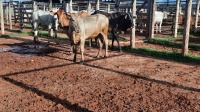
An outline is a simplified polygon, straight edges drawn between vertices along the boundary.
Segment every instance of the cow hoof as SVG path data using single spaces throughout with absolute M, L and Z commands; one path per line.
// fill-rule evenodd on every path
M 95 58 L 99 58 L 99 56 L 95 56 Z
M 72 52 L 68 52 L 70 53 L 67 53 L 67 55 L 72 55 Z
M 104 56 L 104 58 L 107 58 L 109 56 Z

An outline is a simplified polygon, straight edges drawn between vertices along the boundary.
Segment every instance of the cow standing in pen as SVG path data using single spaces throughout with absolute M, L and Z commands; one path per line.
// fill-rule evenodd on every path
M 49 11 L 37 10 L 33 12 L 32 17 L 32 22 L 34 33 L 34 42 L 38 43 L 39 41 L 37 36 L 38 32 L 38 28 L 39 26 L 37 25 L 45 26 L 43 27 L 48 27 L 48 42 L 50 42 L 49 40 L 50 36 L 53 36 L 52 30 L 53 30 L 55 34 L 55 38 L 57 39 L 57 32 L 58 24 L 57 15 L 55 15 L 55 12 L 58 12 L 57 11 L 57 10 L 55 11 L 55 9 L 51 11 Z
M 69 29 L 69 25 L 70 17 L 73 16 L 74 18 L 81 17 L 85 17 L 90 15 L 86 12 L 85 11 L 81 11 L 77 13 L 68 13 L 61 9 L 59 9 L 56 14 L 58 18 L 58 21 L 61 27 L 64 31 L 65 33 L 66 31 L 66 35 L 69 37 L 68 31 Z M 71 48 L 71 50 L 72 52 L 73 48 Z M 71 51 L 70 53 L 71 55 Z
M 159 33 L 157 32 L 161 33 L 162 29 L 162 25 L 163 19 L 167 19 L 167 12 L 163 11 L 165 12 L 158 11 L 155 11 L 154 23 L 156 27 L 156 33 Z
M 84 50 L 85 40 L 88 39 L 93 39 L 97 38 L 99 43 L 99 50 L 97 56 L 98 57 L 99 57 L 102 47 L 102 42 L 105 43 L 105 57 L 109 56 L 108 55 L 108 39 L 107 37 L 108 33 L 109 21 L 107 17 L 103 15 L 99 14 L 95 14 L 97 15 L 93 15 L 85 17 L 74 17 L 69 15 L 70 18 L 69 27 L 68 33 L 71 41 L 71 43 L 73 46 L 74 57 L 73 61 L 76 62 L 77 52 L 77 46 L 80 45 L 81 59 L 81 63 L 85 62 L 84 61 Z
M 121 32 L 119 31 L 124 31 L 124 33 L 126 33 L 128 28 L 134 27 L 133 26 L 133 19 L 137 17 L 133 17 L 131 14 L 123 12 L 109 13 L 97 10 L 95 12 L 90 15 L 101 14 L 102 14 L 109 18 L 109 31 L 111 32 L 112 36 L 112 50 L 113 48 L 114 40 L 116 40 L 118 44 L 119 51 L 122 52 L 122 50 L 120 44 L 118 35 L 118 31 Z

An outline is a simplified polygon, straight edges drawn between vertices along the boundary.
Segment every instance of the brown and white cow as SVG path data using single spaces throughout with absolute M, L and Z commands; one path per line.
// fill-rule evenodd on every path
M 80 45 L 81 59 L 81 63 L 85 62 L 84 61 L 84 54 L 83 56 L 84 50 L 85 40 L 88 39 L 93 39 L 97 38 L 99 43 L 99 50 L 97 56 L 98 58 L 101 51 L 103 45 L 102 44 L 103 41 L 105 44 L 105 57 L 109 56 L 108 55 L 108 36 L 107 38 L 108 33 L 109 21 L 107 17 L 101 14 L 95 14 L 97 15 L 93 15 L 85 17 L 75 17 L 72 15 L 71 14 L 69 25 L 69 29 L 68 33 L 71 41 L 71 43 L 73 46 L 74 57 L 73 61 L 76 62 L 77 50 L 77 46 Z

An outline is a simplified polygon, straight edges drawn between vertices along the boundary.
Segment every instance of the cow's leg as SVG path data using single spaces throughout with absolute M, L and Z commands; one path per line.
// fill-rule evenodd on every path
M 156 24 L 156 33 L 158 33 L 158 24 Z
M 105 46 L 105 53 L 104 57 L 107 57 L 108 55 L 108 40 L 107 35 L 103 35 Z
M 48 43 L 50 43 L 50 37 L 52 34 L 51 24 L 49 24 L 48 27 L 48 38 L 47 36 L 48 40 Z
M 161 33 L 162 22 L 160 22 L 159 27 L 159 33 Z
M 140 32 L 141 33 L 143 33 L 143 26 L 144 26 L 146 25 L 140 22 L 140 27 L 141 25 Z
M 92 39 L 90 39 L 88 40 L 89 44 L 89 49 L 91 49 L 92 45 Z
M 38 23 L 37 22 L 33 22 L 33 26 L 34 34 L 34 41 L 35 43 L 39 43 L 38 36 L 37 38 L 38 30 Z
M 57 29 L 54 28 L 53 30 L 55 35 L 56 43 L 56 44 L 60 44 L 59 43 L 57 36 Z
M 116 38 L 116 33 L 117 27 L 114 28 L 113 27 L 111 31 L 112 35 L 112 50 L 113 48 L 114 44 L 113 46 L 114 42 L 114 41 Z
M 100 37 L 97 37 L 97 40 L 99 44 L 99 49 L 96 57 L 99 58 L 99 56 L 101 52 L 103 44 L 102 43 Z
M 97 47 L 99 47 L 98 40 L 99 39 L 95 38 L 95 42 Z
M 81 64 L 83 64 L 84 60 L 84 48 L 85 40 L 83 38 L 80 43 L 80 47 L 81 57 Z
M 113 45 L 115 38 L 118 44 L 119 52 L 123 52 L 122 51 L 120 44 L 119 39 L 117 35 L 117 27 L 113 29 L 112 34 L 113 35 L 112 42 L 112 48 L 113 50 Z
M 119 40 L 118 36 L 115 34 L 114 33 L 114 38 L 115 38 L 118 44 L 118 46 L 119 52 L 123 52 L 122 51 Z
M 73 45 L 72 48 L 73 46 L 73 51 L 74 55 L 73 62 L 76 62 L 77 52 L 77 45 Z

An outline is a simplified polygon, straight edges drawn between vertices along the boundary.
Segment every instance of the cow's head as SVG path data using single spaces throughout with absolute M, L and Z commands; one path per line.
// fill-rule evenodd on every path
M 170 13 L 166 11 L 163 11 L 163 19 L 167 19 L 167 16 L 171 14 Z
M 125 33 L 126 33 L 128 28 L 132 28 L 134 26 L 133 21 L 134 18 L 135 20 L 136 16 L 131 15 L 133 14 L 126 13 L 122 15 L 121 15 L 120 19 L 121 17 L 120 22 L 121 25 L 122 23 L 121 27 L 122 26 L 124 27 L 122 28 Z
M 81 36 L 81 28 L 79 24 L 79 19 L 78 21 L 79 17 L 75 17 L 71 16 L 70 18 L 69 27 L 69 32 L 67 33 L 71 34 L 71 37 L 70 37 L 72 44 L 79 44 Z
M 64 27 L 69 26 L 70 16 L 70 14 L 65 12 L 64 10 L 59 9 L 56 14 L 58 18 L 58 22 L 61 27 Z

